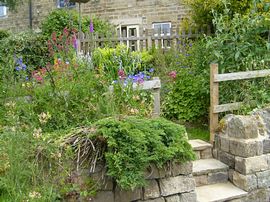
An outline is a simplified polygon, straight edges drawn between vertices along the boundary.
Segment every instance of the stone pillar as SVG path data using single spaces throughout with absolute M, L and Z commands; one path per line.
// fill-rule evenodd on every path
M 250 200 L 257 197 L 256 201 L 269 201 L 270 173 L 270 153 L 264 153 L 263 144 L 266 138 L 267 138 L 262 131 L 264 125 L 257 116 L 227 115 L 220 123 L 220 133 L 215 135 L 214 156 L 218 159 L 230 167 L 229 176 L 230 180 L 238 187 L 250 193 L 245 200 Z

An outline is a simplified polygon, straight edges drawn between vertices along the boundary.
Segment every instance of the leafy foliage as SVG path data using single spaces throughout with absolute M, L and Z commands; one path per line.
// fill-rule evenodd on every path
M 0 40 L 1 40 L 10 36 L 10 33 L 6 30 L 0 30 Z
M 44 66 L 48 60 L 47 59 L 48 52 L 46 40 L 43 35 L 39 34 L 36 34 L 28 32 L 23 32 L 18 34 L 14 34 L 1 40 L 0 51 L 0 68 L 6 68 L 6 64 L 10 64 L 10 57 L 14 60 L 21 57 L 26 64 L 31 68 L 35 68 Z
M 57 35 L 61 34 L 64 28 L 66 28 L 70 30 L 74 30 L 78 31 L 79 29 L 79 16 L 77 11 L 70 10 L 66 9 L 56 9 L 51 12 L 43 21 L 41 26 L 43 34 L 48 37 L 50 37 L 53 32 L 57 33 Z M 95 32 L 97 32 L 101 34 L 105 34 L 110 32 L 112 28 L 112 25 L 107 22 L 95 17 L 91 19 L 87 17 L 82 17 L 82 30 L 85 34 L 89 32 L 90 20 L 92 20 Z
M 230 14 L 231 18 L 234 14 L 238 13 L 241 14 L 245 14 L 250 11 L 248 10 L 250 9 L 252 4 L 253 4 L 252 1 L 248 0 L 243 0 L 241 1 L 235 0 L 189 0 L 184 0 L 184 2 L 187 6 L 191 8 L 190 12 L 192 17 L 193 22 L 198 26 L 201 27 L 205 25 L 212 25 L 213 15 L 212 11 L 214 10 L 220 14 L 224 14 L 224 10 L 228 9 L 230 10 Z
M 157 119 L 151 119 L 131 117 L 122 117 L 117 118 L 109 118 L 100 120 L 93 124 L 90 129 L 78 129 L 84 133 L 76 133 L 77 130 L 73 131 L 67 138 L 67 142 L 72 142 L 73 147 L 83 149 L 85 146 L 85 142 L 91 148 L 93 144 L 95 149 L 89 149 L 87 151 L 92 151 L 85 156 L 91 159 L 90 165 L 96 164 L 95 158 L 106 162 L 107 174 L 108 175 L 114 178 L 119 186 L 124 189 L 132 189 L 145 185 L 144 172 L 151 162 L 160 167 L 169 161 L 175 160 L 179 162 L 185 162 L 194 159 L 194 154 L 191 147 L 187 141 L 187 135 L 184 127 L 161 118 Z M 84 145 L 78 144 L 78 136 L 81 135 L 84 139 L 89 138 L 89 141 L 83 141 Z M 86 160 L 80 156 L 81 161 L 85 161 Z M 78 156 L 82 153 L 80 153 L 75 156 Z
M 151 64 L 153 60 L 153 58 L 149 53 L 145 51 L 141 53 L 139 52 L 132 52 L 124 45 L 119 45 L 115 48 L 98 48 L 94 50 L 92 59 L 94 65 L 99 72 L 104 74 L 105 76 L 109 76 L 112 80 L 110 81 L 112 81 L 118 78 L 118 70 L 123 69 L 126 75 L 129 74 L 133 74 L 133 75 L 139 72 L 140 71 L 145 71 L 151 68 Z

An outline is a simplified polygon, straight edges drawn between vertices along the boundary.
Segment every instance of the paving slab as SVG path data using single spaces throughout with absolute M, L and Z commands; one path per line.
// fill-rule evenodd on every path
M 221 183 L 209 185 L 207 185 L 199 187 L 196 188 L 197 197 L 197 201 L 200 202 L 222 202 L 226 201 L 240 198 L 247 195 L 248 193 L 238 188 L 231 183 L 229 182 L 225 183 Z
M 193 161 L 193 175 L 195 176 L 202 175 L 215 172 L 222 171 L 226 171 L 230 168 L 227 165 L 215 159 L 198 159 L 200 160 Z
M 189 143 L 192 147 L 194 151 L 200 151 L 208 148 L 212 148 L 213 147 L 212 144 L 209 143 L 199 139 L 194 139 L 196 140 L 189 140 Z

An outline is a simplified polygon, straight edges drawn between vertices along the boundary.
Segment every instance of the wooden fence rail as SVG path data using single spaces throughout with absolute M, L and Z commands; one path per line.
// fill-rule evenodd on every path
M 250 71 L 242 72 L 230 73 L 222 74 L 218 74 L 218 64 L 211 64 L 210 67 L 210 141 L 213 143 L 216 130 L 217 130 L 219 120 L 218 118 L 218 114 L 222 112 L 224 112 L 236 110 L 240 109 L 244 103 L 240 102 L 232 103 L 219 105 L 219 82 L 227 81 L 240 80 L 256 78 L 265 77 L 270 76 L 270 69 L 264 70 Z
M 141 33 L 137 36 L 128 37 L 124 37 L 112 32 L 112 33 L 106 36 L 96 33 L 86 34 L 82 33 L 79 37 L 79 51 L 85 54 L 90 53 L 94 49 L 99 47 L 103 47 L 107 46 L 114 47 L 118 44 L 124 44 L 128 46 L 132 51 L 137 51 L 148 50 L 152 48 L 153 46 L 158 47 L 165 49 L 171 49 L 169 48 L 180 49 L 186 43 L 185 39 L 192 39 L 197 38 L 205 34 L 210 35 L 211 31 L 209 27 L 204 28 L 206 29 L 202 29 L 183 31 L 179 31 L 179 29 L 173 30 L 173 29 L 168 33 L 164 34 L 160 33 L 156 33 L 152 30 L 147 30 Z

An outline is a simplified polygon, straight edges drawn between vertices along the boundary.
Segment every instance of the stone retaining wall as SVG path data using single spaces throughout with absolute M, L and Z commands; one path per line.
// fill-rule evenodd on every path
M 250 116 L 230 115 L 226 116 L 220 123 L 220 132 L 216 135 L 214 149 L 213 151 L 214 157 L 226 164 L 230 167 L 229 176 L 230 181 L 234 183 L 238 187 L 250 193 L 244 198 L 235 200 L 235 202 L 245 201 L 250 202 L 266 202 L 270 201 L 270 152 L 269 148 L 270 134 L 270 109 L 265 109 L 254 112 Z
M 150 166 L 145 173 L 145 177 L 148 185 L 144 188 L 139 188 L 133 191 L 129 191 L 121 190 L 112 180 L 107 177 L 106 179 L 99 179 L 102 175 L 102 170 L 92 174 L 91 175 L 94 179 L 100 182 L 101 187 L 96 196 L 92 201 L 95 202 L 143 202 L 141 201 L 150 202 L 196 202 L 195 182 L 192 176 L 192 163 L 191 162 L 183 164 L 174 163 L 161 169 L 159 169 L 153 165 Z

